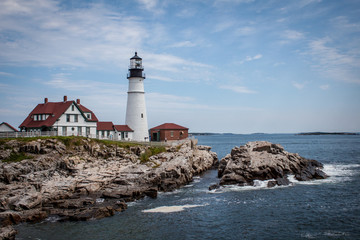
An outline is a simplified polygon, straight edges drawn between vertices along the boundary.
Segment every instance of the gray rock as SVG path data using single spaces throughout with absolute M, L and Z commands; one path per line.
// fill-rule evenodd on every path
M 218 169 L 218 176 L 220 179 L 220 185 L 230 185 L 234 184 L 243 185 L 247 185 L 252 184 L 254 180 L 263 180 L 276 179 L 268 183 L 269 187 L 285 185 L 291 184 L 290 183 L 286 176 L 293 173 L 298 181 L 305 181 L 315 179 L 323 179 L 328 176 L 322 171 L 322 164 L 314 160 L 304 158 L 295 153 L 290 153 L 284 150 L 284 149 L 281 145 L 263 141 L 259 141 L 255 142 L 250 142 L 243 146 L 233 148 L 230 154 L 221 159 Z

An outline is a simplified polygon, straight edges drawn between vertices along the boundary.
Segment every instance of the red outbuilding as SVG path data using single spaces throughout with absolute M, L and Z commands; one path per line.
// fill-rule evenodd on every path
M 177 140 L 186 139 L 188 136 L 188 128 L 172 123 L 165 123 L 163 124 L 158 126 L 150 129 L 151 142 L 152 141 L 166 141 Z

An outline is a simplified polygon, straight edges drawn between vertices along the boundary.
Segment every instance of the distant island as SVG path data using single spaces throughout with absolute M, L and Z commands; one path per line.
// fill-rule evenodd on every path
M 300 133 L 296 135 L 359 135 L 359 133 L 343 132 L 308 132 L 306 133 Z

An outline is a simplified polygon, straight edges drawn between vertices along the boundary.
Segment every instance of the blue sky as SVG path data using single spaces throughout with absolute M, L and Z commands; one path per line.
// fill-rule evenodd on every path
M 125 124 L 127 81 L 126 77 L 129 60 L 136 50 L 142 58 L 146 74 L 145 87 L 149 128 L 167 122 L 173 122 L 190 128 L 190 132 L 277 133 L 288 133 L 312 131 L 360 131 L 360 2 L 356 0 L 339 1 L 299 0 L 295 1 L 275 0 L 183 0 L 175 1 L 147 0 L 60 1 L 50 0 L 0 0 L 0 122 L 5 121 L 17 127 L 37 104 L 47 96 L 51 102 L 61 101 L 65 94 L 70 100 L 80 98 L 82 104 L 94 111 L 100 121 L 112 121 L 116 124 Z

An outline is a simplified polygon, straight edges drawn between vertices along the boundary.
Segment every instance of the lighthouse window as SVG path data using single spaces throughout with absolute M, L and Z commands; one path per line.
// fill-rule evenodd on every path
M 141 118 L 143 118 L 143 113 L 141 113 Z

